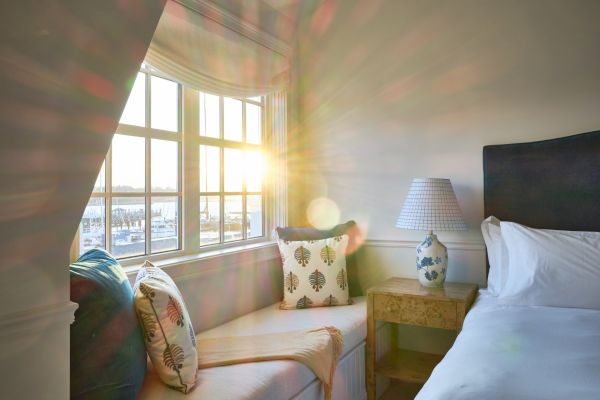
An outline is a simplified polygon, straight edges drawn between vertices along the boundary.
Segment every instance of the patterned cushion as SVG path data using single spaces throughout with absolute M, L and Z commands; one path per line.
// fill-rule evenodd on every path
M 142 336 L 134 308 L 132 288 L 121 266 L 110 254 L 103 250 L 95 249 L 86 252 L 74 263 L 70 265 L 70 299 L 79 305 L 75 313 L 75 320 L 70 327 L 70 399 L 93 400 L 120 400 L 135 399 L 142 386 L 146 372 L 147 358 Z
M 279 240 L 278 245 L 283 262 L 284 284 L 284 299 L 280 306 L 281 309 L 290 309 L 351 304 L 348 286 L 345 253 L 348 242 L 348 234 L 320 240 L 296 241 L 289 241 Z
M 137 313 L 143 333 L 148 354 L 158 374 L 163 382 L 168 386 L 187 394 L 195 386 L 197 369 L 197 355 L 194 331 L 182 296 L 174 282 L 165 272 L 147 261 L 137 275 L 134 287 L 134 300 Z
M 358 270 L 356 253 L 360 247 L 364 239 L 360 230 L 355 221 L 351 220 L 345 223 L 337 225 L 330 229 L 326 230 L 321 230 L 311 227 L 280 227 L 276 228 L 278 239 L 290 241 L 317 240 L 348 234 L 349 238 L 348 245 L 346 249 L 346 265 L 351 296 L 359 296 L 363 295 L 360 287 L 358 284 Z

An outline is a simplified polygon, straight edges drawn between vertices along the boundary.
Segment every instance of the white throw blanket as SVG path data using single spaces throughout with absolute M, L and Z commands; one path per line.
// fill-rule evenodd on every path
M 198 367 L 201 369 L 235 364 L 288 359 L 295 360 L 308 366 L 323 383 L 324 387 L 325 400 L 331 400 L 332 385 L 338 359 L 343 347 L 343 337 L 337 328 L 328 326 L 315 329 L 250 336 L 242 336 L 206 339 L 197 339 L 196 346 L 198 353 Z

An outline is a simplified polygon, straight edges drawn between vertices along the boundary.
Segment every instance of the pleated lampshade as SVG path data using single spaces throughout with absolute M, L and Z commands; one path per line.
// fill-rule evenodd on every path
M 449 179 L 439 178 L 414 178 L 396 224 L 396 227 L 405 229 L 431 231 L 451 231 L 466 230 L 466 226 L 451 183 Z

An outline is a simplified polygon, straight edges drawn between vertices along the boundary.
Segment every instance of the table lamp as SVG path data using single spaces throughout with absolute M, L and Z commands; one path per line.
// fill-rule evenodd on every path
M 433 231 L 451 231 L 466 230 L 466 226 L 451 183 L 449 179 L 437 178 L 414 178 L 396 224 L 397 228 L 428 231 L 423 241 L 416 247 L 416 263 L 419 281 L 425 287 L 442 287 L 445 281 L 448 261 L 447 248 L 439 241 Z

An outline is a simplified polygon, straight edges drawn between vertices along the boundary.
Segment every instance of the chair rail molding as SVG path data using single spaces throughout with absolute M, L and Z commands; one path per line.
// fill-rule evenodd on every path
M 363 245 L 367 247 L 381 247 L 404 248 L 410 248 L 414 250 L 420 242 L 418 241 L 397 240 L 383 239 L 367 239 Z M 450 250 L 475 251 L 485 251 L 485 244 L 481 241 L 443 241 L 444 245 Z
M 77 303 L 69 301 L 64 303 L 54 304 L 20 311 L 2 316 L 0 322 L 0 337 L 4 338 L 11 337 L 16 337 L 21 338 L 54 328 L 69 326 L 75 319 L 74 313 L 78 307 Z

